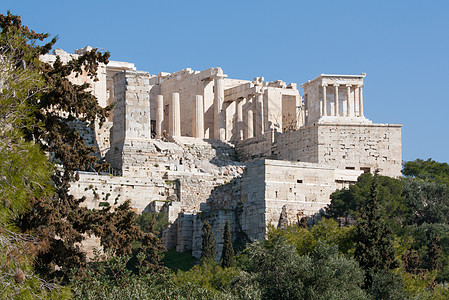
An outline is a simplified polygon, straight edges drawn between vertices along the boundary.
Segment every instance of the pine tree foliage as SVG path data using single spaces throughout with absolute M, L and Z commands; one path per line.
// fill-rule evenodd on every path
M 33 270 L 33 260 L 36 254 L 48 249 L 48 245 L 31 235 L 19 233 L 14 223 L 16 218 L 30 209 L 30 200 L 47 198 L 52 196 L 52 184 L 50 179 L 53 169 L 46 156 L 37 144 L 24 139 L 23 130 L 37 125 L 32 116 L 35 108 L 29 104 L 29 100 L 37 94 L 42 88 L 42 79 L 38 71 L 31 65 L 26 65 L 20 55 L 23 42 L 23 37 L 15 32 L 0 34 L 0 299 L 68 299 L 67 289 L 62 289 L 56 284 L 47 282 L 37 276 Z
M 379 199 L 377 179 L 377 174 L 375 174 L 371 187 L 370 194 L 365 204 L 362 208 L 361 216 L 356 224 L 354 236 L 355 248 L 354 257 L 358 260 L 360 265 L 365 271 L 365 288 L 368 288 L 372 285 L 375 273 L 384 270 L 390 270 L 398 267 L 398 263 L 395 258 L 395 252 L 393 246 L 393 236 L 385 221 L 385 216 L 381 215 L 381 210 L 379 206 Z
M 202 235 L 202 249 L 200 261 L 204 263 L 211 261 L 215 261 L 216 257 L 216 251 L 214 235 L 213 234 L 211 225 L 206 221 L 203 222 Z
M 221 259 L 221 265 L 223 268 L 227 268 L 235 266 L 234 265 L 234 251 L 232 243 L 232 235 L 230 230 L 230 226 L 228 220 L 227 220 L 225 224 L 223 237 L 223 241 L 224 241 Z
M 70 182 L 77 179 L 77 170 L 82 170 L 94 166 L 98 170 L 105 166 L 97 163 L 97 159 L 93 154 L 95 150 L 87 145 L 79 133 L 69 126 L 68 121 L 79 120 L 92 125 L 96 122 L 101 124 L 106 118 L 108 109 L 99 106 L 95 97 L 88 90 L 89 84 L 76 85 L 69 80 L 69 76 L 88 76 L 95 80 L 96 72 L 99 64 L 108 62 L 109 53 L 101 53 L 94 49 L 64 64 L 58 57 L 53 64 L 41 62 L 39 56 L 48 53 L 56 42 L 56 37 L 45 43 L 49 35 L 35 32 L 22 25 L 21 18 L 9 13 L 0 16 L 0 53 L 2 60 L 7 53 L 12 59 L 9 64 L 13 75 L 22 70 L 30 70 L 28 79 L 21 82 L 28 84 L 28 89 L 20 89 L 11 79 L 8 84 L 1 78 L 2 91 L 8 92 L 10 96 L 5 98 L 18 108 L 9 105 L 9 109 L 22 112 L 20 116 L 9 115 L 3 119 L 27 142 L 50 154 L 62 168 L 40 173 L 52 187 L 55 192 L 28 197 L 23 201 L 30 208 L 27 213 L 22 214 L 18 223 L 23 232 L 36 236 L 49 249 L 36 257 L 36 268 L 49 277 L 68 274 L 71 268 L 86 266 L 86 257 L 79 247 L 86 235 L 96 234 L 101 240 L 101 244 L 119 254 L 130 254 L 133 241 L 138 238 L 149 240 L 134 223 L 135 214 L 131 213 L 129 203 L 113 209 L 91 210 L 81 205 L 84 199 L 77 199 L 69 193 Z M 15 170 L 19 176 L 27 172 L 24 168 Z M 31 186 L 36 180 L 30 180 L 23 185 Z M 18 154 L 25 150 L 15 149 Z M 23 167 L 26 161 L 19 163 Z M 10 99 L 21 99 L 15 102 Z

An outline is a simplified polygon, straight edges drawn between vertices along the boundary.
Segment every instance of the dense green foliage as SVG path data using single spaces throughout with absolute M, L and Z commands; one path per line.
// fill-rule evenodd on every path
M 430 159 L 426 160 L 417 159 L 414 161 L 409 161 L 404 163 L 402 172 L 404 176 L 412 178 L 422 179 L 425 180 L 443 184 L 449 186 L 449 165 L 446 163 L 440 163 Z
M 345 217 L 351 216 L 357 219 L 361 214 L 361 209 L 369 197 L 371 191 L 371 187 L 374 177 L 371 173 L 363 173 L 358 179 L 357 183 L 351 186 L 347 189 L 338 190 L 331 195 L 331 203 L 326 210 L 326 214 L 332 218 Z M 379 175 L 377 177 L 377 192 L 379 195 L 379 201 L 382 201 L 380 207 L 385 213 L 385 217 L 392 219 L 394 224 L 401 223 L 401 217 L 407 208 L 404 204 L 402 195 L 403 191 L 403 186 L 401 180 Z
M 234 251 L 232 243 L 232 237 L 228 220 L 227 220 L 225 224 L 224 230 L 223 241 L 223 248 L 221 258 L 221 265 L 223 268 L 227 268 L 235 266 L 234 265 Z
M 161 212 L 157 213 L 153 212 L 143 212 L 143 213 L 139 215 L 136 219 L 136 223 L 140 228 L 143 232 L 153 232 L 159 235 L 161 235 L 162 231 L 169 225 L 168 218 L 165 212 Z
M 3 293 L 2 298 L 23 298 L 50 297 L 53 292 L 63 299 L 65 294 L 56 284 L 48 283 L 48 279 L 67 280 L 71 269 L 86 267 L 85 255 L 80 249 L 80 243 L 86 235 L 94 234 L 102 239 L 100 244 L 118 254 L 130 253 L 134 243 L 138 240 L 147 258 L 144 263 L 149 269 L 156 270 L 160 269 L 160 253 L 163 248 L 154 233 L 144 233 L 134 224 L 136 216 L 126 202 L 114 209 L 106 207 L 101 210 L 91 210 L 81 205 L 84 199 L 75 199 L 69 192 L 70 181 L 76 180 L 76 172 L 96 165 L 97 158 L 93 155 L 94 149 L 87 146 L 80 134 L 70 127 L 70 121 L 77 119 L 89 124 L 100 123 L 105 120 L 107 110 L 98 106 L 96 99 L 88 90 L 89 84 L 77 85 L 70 82 L 69 75 L 85 75 L 95 78 L 98 63 L 106 63 L 110 54 L 94 50 L 63 64 L 59 58 L 52 64 L 40 62 L 39 56 L 48 53 L 56 41 L 56 37 L 45 44 L 48 34 L 39 34 L 22 25 L 20 17 L 8 13 L 0 16 L 0 248 L 0 289 Z M 49 158 L 59 166 L 54 168 Z
M 249 246 L 247 252 L 249 264 L 245 267 L 247 274 L 239 277 L 235 284 L 240 286 L 239 290 L 253 291 L 255 299 L 259 293 L 263 299 L 366 299 L 365 293 L 361 288 L 363 281 L 363 273 L 355 260 L 346 257 L 338 252 L 338 248 L 334 245 L 330 245 L 320 241 L 310 253 L 305 255 L 299 255 L 294 246 L 290 244 L 283 238 L 278 238 L 265 242 L 257 242 Z
M 360 267 L 364 269 L 365 273 L 365 280 L 364 285 L 365 289 L 372 291 L 374 286 L 380 287 L 386 285 L 391 285 L 395 283 L 394 276 L 391 271 L 399 266 L 395 256 L 395 251 L 393 247 L 393 235 L 386 223 L 387 219 L 382 214 L 379 202 L 379 190 L 377 185 L 378 177 L 379 176 L 375 175 L 371 184 L 370 194 L 364 203 L 361 208 L 361 216 L 358 220 L 354 230 L 353 239 L 355 243 L 355 249 L 354 256 L 359 263 Z M 400 297 L 391 295 L 386 290 L 380 296 L 380 298 L 395 298 L 400 299 Z
M 164 266 L 174 271 L 180 270 L 183 271 L 187 271 L 191 269 L 195 264 L 197 260 L 197 259 L 193 257 L 191 252 L 179 253 L 174 249 L 172 249 L 165 252 L 164 251 L 163 262 Z
M 134 273 L 127 268 L 127 264 L 130 258 L 129 256 L 113 256 L 106 260 L 102 257 L 97 256 L 93 263 L 89 265 L 83 277 L 73 277 L 72 283 L 74 295 L 76 299 L 93 299 L 91 300 L 110 299 L 124 300 L 131 299 L 222 299 L 218 293 L 202 287 L 195 283 L 190 281 L 179 284 L 175 276 L 164 271 L 150 275 L 145 269 L 144 264 L 139 265 L 137 273 Z M 144 261 L 145 257 L 140 257 L 140 261 Z
M 387 246 L 389 241 L 388 251 L 378 251 L 384 255 L 389 253 L 389 261 L 393 261 L 391 251 L 394 250 L 395 261 L 400 261 L 400 268 L 390 271 L 385 270 L 378 273 L 374 272 L 371 276 L 373 287 L 367 291 L 373 296 L 379 298 L 402 298 L 403 294 L 397 292 L 401 290 L 412 295 L 419 295 L 424 298 L 444 298 L 448 291 L 441 286 L 449 281 L 449 210 L 449 188 L 444 182 L 444 178 L 449 178 L 447 164 L 430 160 L 426 161 L 418 160 L 404 164 L 404 173 L 407 177 L 400 179 L 386 178 L 382 176 L 377 176 L 377 204 L 375 217 L 379 220 L 368 225 L 366 218 L 360 216 L 366 216 L 366 206 L 370 207 L 371 196 L 366 192 L 372 188 L 374 177 L 369 174 L 364 174 L 360 176 L 357 183 L 347 189 L 339 190 L 332 194 L 332 201 L 327 210 L 327 214 L 333 218 L 352 216 L 357 220 L 357 227 L 365 226 L 365 232 L 373 232 L 381 226 L 391 233 L 378 233 L 378 237 L 391 236 L 382 243 Z M 373 264 L 377 261 L 375 257 L 366 257 L 367 262 Z M 376 247 L 370 246 L 365 249 L 368 254 Z M 366 240 L 370 237 L 374 242 L 376 236 L 365 235 Z M 355 234 L 352 239 L 358 244 Z
M 216 257 L 216 251 L 214 235 L 211 225 L 206 221 L 203 222 L 202 237 L 202 249 L 200 261 L 204 263 L 206 263 L 210 261 L 215 261 Z

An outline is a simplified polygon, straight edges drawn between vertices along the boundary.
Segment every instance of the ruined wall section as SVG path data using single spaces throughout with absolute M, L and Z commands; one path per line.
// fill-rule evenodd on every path
M 401 125 L 393 124 L 350 125 L 329 125 L 317 125 L 319 163 L 342 169 L 353 169 L 373 172 L 378 169 L 382 175 L 393 177 L 397 177 L 401 176 L 402 165 L 401 140 Z
M 265 160 L 265 203 L 264 218 L 266 225 L 270 224 L 277 226 L 281 216 L 281 211 L 285 210 L 288 222 L 293 223 L 298 223 L 303 216 L 313 216 L 316 214 L 330 203 L 330 195 L 337 189 L 347 187 L 349 183 L 353 183 L 357 181 L 357 177 L 364 172 L 356 170 L 339 170 L 329 167 L 321 166 L 314 164 L 299 162 L 290 162 L 274 160 Z
M 108 121 L 103 123 L 101 128 L 97 121 L 95 124 L 95 129 L 93 133 L 95 137 L 100 157 L 104 157 L 109 150 L 110 148 L 110 132 L 113 125 L 113 123 Z
M 257 159 L 262 158 L 268 158 L 273 155 L 272 151 L 272 147 L 277 135 L 281 135 L 273 130 L 269 131 L 265 131 L 263 135 L 257 136 L 256 137 L 238 142 L 235 146 L 240 160 L 243 161 L 248 161 Z
M 131 71 L 123 71 L 114 75 L 114 89 L 115 99 L 113 127 L 111 129 L 111 146 L 109 151 L 106 156 L 109 163 L 115 168 L 121 170 L 124 176 L 146 176 L 151 165 L 148 158 L 151 154 L 157 152 L 151 140 L 149 88 L 149 74 L 145 72 Z
M 295 131 L 280 133 L 273 130 L 267 131 L 261 136 L 237 143 L 236 147 L 239 157 L 242 161 L 252 160 L 260 158 L 270 158 L 284 160 L 309 162 L 314 163 L 318 163 L 318 134 L 316 126 L 307 126 Z
M 97 74 L 97 81 L 95 78 L 91 78 L 84 72 L 76 77 L 74 73 L 69 76 L 69 80 L 74 84 L 81 85 L 87 83 L 90 85 L 89 91 L 96 97 L 99 105 L 103 107 L 107 106 L 106 78 L 106 65 L 100 63 L 98 67 Z M 69 62 L 70 60 L 78 58 L 85 53 L 92 50 L 92 47 L 88 46 L 87 47 L 75 50 L 75 54 L 71 54 L 61 49 L 55 49 L 52 54 L 41 55 L 39 59 L 44 62 L 51 64 L 53 64 L 56 60 L 58 56 L 64 64 Z
M 248 238 L 248 239 L 253 240 L 264 238 L 266 225 L 265 213 L 266 205 L 265 200 L 266 186 L 265 177 L 266 169 L 265 160 L 261 160 L 256 162 L 255 162 L 248 165 L 241 179 L 241 196 L 239 206 L 239 210 L 237 210 L 240 214 L 238 219 L 242 230 Z
M 176 186 L 165 182 L 165 180 L 154 178 L 123 177 L 119 176 L 100 175 L 93 173 L 86 173 L 80 172 L 78 181 L 72 183 L 70 189 L 71 194 L 78 198 L 85 196 L 87 200 L 82 204 L 91 209 L 98 209 L 103 206 L 108 205 L 113 207 L 122 204 L 125 200 L 130 200 L 132 208 L 138 213 L 148 210 L 153 201 L 165 202 L 171 195 L 177 195 Z
M 308 126 L 292 132 L 288 132 L 278 136 L 276 140 L 276 144 L 275 155 L 277 159 L 293 161 L 297 161 L 313 163 L 318 163 L 319 159 L 318 146 L 318 132 L 316 126 Z
M 274 129 L 278 131 L 278 132 L 282 132 L 282 93 L 280 89 L 272 88 L 267 88 L 264 93 L 264 126 L 265 130 L 270 129 Z
M 289 95 L 282 95 L 282 132 L 294 131 L 298 129 L 303 125 L 303 121 L 301 120 L 300 103 L 301 100 L 299 96 Z

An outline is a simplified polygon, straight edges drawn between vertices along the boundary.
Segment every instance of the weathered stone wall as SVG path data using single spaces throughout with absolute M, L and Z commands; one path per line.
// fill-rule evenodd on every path
M 116 206 L 121 204 L 127 200 L 131 200 L 131 205 L 139 214 L 143 211 L 154 201 L 166 201 L 169 196 L 177 194 L 176 187 L 166 183 L 163 179 L 153 178 L 123 177 L 119 176 L 100 175 L 93 173 L 85 173 L 79 172 L 80 180 L 71 184 L 70 193 L 78 198 L 85 196 L 86 198 L 84 205 L 91 209 L 97 209 L 107 202 L 111 206 Z
M 236 227 L 236 217 L 235 212 L 226 210 L 217 210 L 212 213 L 208 212 L 204 213 L 193 212 L 189 212 L 181 214 L 178 220 L 177 234 L 178 242 L 176 249 L 179 252 L 183 252 L 192 251 L 192 257 L 201 258 L 202 234 L 203 221 L 207 221 L 211 225 L 216 247 L 216 261 L 220 260 L 223 248 L 224 241 L 223 238 L 225 224 L 227 220 L 230 225 L 233 241 L 236 241 L 236 233 L 238 230 Z
M 342 169 L 351 169 L 369 171 L 373 172 L 378 169 L 382 175 L 397 177 L 401 175 L 401 164 L 402 160 L 401 151 L 401 125 L 389 124 L 315 124 L 315 125 L 304 127 L 297 131 L 286 133 L 278 136 L 277 141 L 277 157 L 284 160 L 309 162 L 321 164 Z
M 156 152 L 151 140 L 149 88 L 149 74 L 145 72 L 129 71 L 123 71 L 114 75 L 114 90 L 115 100 L 113 126 L 111 130 L 111 147 L 106 157 L 113 167 L 122 171 L 124 176 L 144 176 L 149 169 L 150 165 L 147 158 L 150 154 Z
M 275 134 L 278 135 L 278 133 L 276 133 L 272 130 L 267 131 L 262 135 L 236 143 L 236 149 L 238 153 L 239 159 L 242 161 L 247 161 L 256 159 L 261 158 L 269 158 L 272 154 L 272 145 L 275 138 Z
M 319 163 L 343 169 L 351 169 L 371 171 L 379 170 L 382 175 L 393 177 L 397 177 L 401 176 L 402 163 L 401 146 L 401 125 L 389 124 L 373 124 L 371 125 L 321 125 L 317 127 L 319 139 L 318 142 L 318 149 Z
M 317 166 L 316 164 L 270 160 L 260 160 L 247 165 L 242 177 L 233 180 L 229 183 L 214 188 L 209 199 L 201 207 L 201 214 L 197 211 L 180 214 L 181 221 L 177 224 L 178 251 L 187 251 L 192 250 L 195 257 L 201 257 L 201 238 L 202 220 L 206 220 L 212 225 L 217 247 L 217 260 L 221 254 L 223 228 L 227 219 L 230 223 L 234 240 L 247 241 L 265 238 L 266 228 L 269 224 L 277 226 L 282 212 L 284 209 L 288 223 L 295 223 L 305 216 L 313 216 L 330 203 L 330 196 L 336 189 L 346 187 L 351 183 L 355 183 L 362 170 L 340 170 L 330 167 Z
M 299 222 L 300 218 L 304 216 L 312 216 L 316 214 L 330 203 L 330 196 L 335 190 L 348 186 L 348 184 L 356 182 L 358 176 L 363 172 L 359 170 L 340 170 L 315 164 L 299 162 L 290 162 L 274 160 L 265 160 L 265 225 L 272 224 L 277 227 L 280 217 L 281 211 L 285 206 L 289 222 Z
M 316 163 L 319 161 L 318 144 L 318 136 L 317 127 L 314 125 L 301 128 L 296 131 L 286 133 L 278 136 L 276 140 L 276 152 L 274 153 L 278 159 L 293 161 L 300 161 L 305 162 Z
M 257 240 L 265 237 L 265 230 L 266 226 L 265 213 L 266 204 L 265 202 L 266 184 L 265 179 L 266 169 L 265 160 L 260 160 L 248 165 L 241 179 L 241 194 L 239 211 L 241 209 L 241 216 L 239 219 L 242 230 L 250 240 Z
M 299 112 L 300 102 L 301 101 L 300 96 L 288 95 L 282 95 L 282 132 L 294 131 L 298 129 L 300 124 L 302 125 L 302 120 L 299 120 L 301 116 Z

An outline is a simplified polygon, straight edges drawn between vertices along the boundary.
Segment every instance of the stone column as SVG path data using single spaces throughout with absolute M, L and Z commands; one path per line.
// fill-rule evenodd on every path
M 163 95 L 157 95 L 156 100 L 156 138 L 160 139 L 162 136 L 162 127 L 164 115 L 163 110 Z
M 339 116 L 339 94 L 338 96 L 339 91 L 338 90 L 339 84 L 336 84 L 334 85 L 335 89 L 335 116 Z
M 351 86 L 352 85 L 348 85 L 346 86 L 347 88 L 347 116 L 353 116 L 352 111 L 352 105 L 350 100 Z
M 226 141 L 231 141 L 234 137 L 235 132 L 234 127 L 235 119 L 236 119 L 235 115 L 236 111 L 236 103 L 235 101 L 231 101 L 229 102 L 225 102 L 226 112 Z
M 256 100 L 255 104 L 256 104 L 255 108 L 256 118 L 255 131 L 255 135 L 258 136 L 262 135 L 264 133 L 264 129 L 263 110 L 263 93 L 257 93 L 256 96 Z
M 169 125 L 169 134 L 172 136 L 181 136 L 180 119 L 180 104 L 179 93 L 174 93 L 173 92 L 170 106 Z
M 323 85 L 322 88 L 323 86 L 323 110 L 322 114 L 323 116 L 327 116 L 327 101 L 326 97 L 327 99 L 326 89 L 327 85 Z
M 243 108 L 244 98 L 240 98 L 237 100 L 236 111 L 236 122 L 235 127 L 237 131 L 236 132 L 236 136 L 237 140 L 242 140 L 243 138 Z
M 358 87 L 359 91 L 359 116 L 362 117 L 364 116 L 363 107 L 363 85 L 359 85 Z
M 247 110 L 247 122 L 246 139 L 248 139 L 254 137 L 254 131 L 253 118 L 254 102 L 251 96 L 248 98 L 247 105 L 248 109 Z
M 203 96 L 201 95 L 196 95 L 195 98 L 193 117 L 192 124 L 192 133 L 194 137 L 204 139 L 204 115 Z
M 214 78 L 214 91 L 215 89 L 214 96 L 214 139 L 225 141 L 226 139 L 226 127 L 225 114 L 226 112 L 224 106 L 224 76 L 218 76 Z

